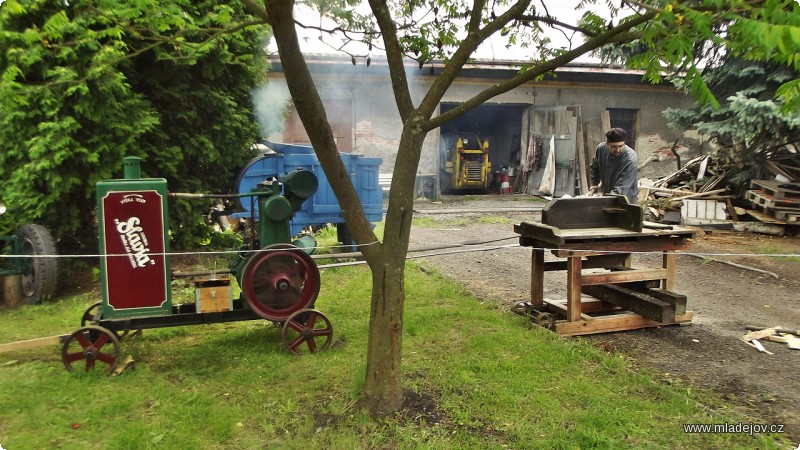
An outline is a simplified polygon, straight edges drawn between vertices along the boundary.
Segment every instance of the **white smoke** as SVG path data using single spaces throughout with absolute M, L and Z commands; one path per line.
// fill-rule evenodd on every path
M 263 137 L 266 137 L 273 133 L 282 132 L 284 125 L 284 120 L 287 107 L 291 100 L 287 86 L 280 82 L 272 81 L 265 85 L 254 89 L 251 93 L 255 114 L 260 125 Z

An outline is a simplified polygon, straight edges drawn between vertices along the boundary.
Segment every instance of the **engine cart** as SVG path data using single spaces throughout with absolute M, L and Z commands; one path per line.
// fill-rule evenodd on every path
M 124 163 L 125 179 L 102 181 L 97 184 L 102 302 L 89 307 L 81 318 L 81 328 L 62 340 L 62 361 L 68 372 L 83 364 L 87 371 L 104 364 L 111 373 L 120 361 L 120 339 L 132 330 L 264 319 L 282 327 L 283 341 L 291 353 L 313 353 L 330 347 L 333 331 L 329 318 L 313 308 L 320 289 L 320 275 L 317 266 L 304 248 L 314 247 L 307 242 L 290 240 L 289 219 L 317 189 L 318 180 L 315 174 L 299 168 L 278 179 L 266 180 L 250 193 L 236 195 L 253 197 L 259 208 L 258 240 L 245 247 L 231 263 L 229 273 L 235 277 L 241 289 L 239 299 L 230 299 L 230 280 L 213 276 L 195 280 L 196 294 L 194 303 L 172 304 L 166 200 L 168 196 L 210 197 L 206 194 L 168 194 L 166 179 L 140 178 L 140 158 L 127 157 Z

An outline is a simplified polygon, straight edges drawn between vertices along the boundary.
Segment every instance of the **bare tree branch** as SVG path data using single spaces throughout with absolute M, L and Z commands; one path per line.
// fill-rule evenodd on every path
M 393 90 L 399 113 L 404 123 L 406 122 L 414 107 L 403 62 L 403 50 L 400 45 L 395 24 L 392 18 L 386 2 L 381 0 L 369 0 L 369 4 L 376 19 L 379 27 L 381 29 L 391 77 Z
M 597 34 L 588 29 L 573 25 L 562 22 L 550 16 L 528 15 L 523 15 L 518 18 L 519 21 L 524 22 L 538 22 L 545 23 L 554 27 L 562 28 L 578 32 L 587 36 L 596 36 Z
M 524 12 L 529 5 L 531 0 L 520 0 L 495 19 L 488 23 L 484 28 L 474 32 L 470 32 L 453 55 L 449 63 L 444 68 L 442 72 L 436 79 L 420 105 L 420 109 L 424 117 L 430 117 L 449 86 L 453 83 L 461 67 L 466 63 L 477 48 L 490 36 L 499 31 L 505 26 Z

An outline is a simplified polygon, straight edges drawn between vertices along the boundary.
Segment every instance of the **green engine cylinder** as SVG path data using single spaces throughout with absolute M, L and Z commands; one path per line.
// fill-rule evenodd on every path
M 291 243 L 290 227 L 289 223 L 293 214 L 301 208 L 303 203 L 317 191 L 318 185 L 318 179 L 314 173 L 301 169 L 297 169 L 287 174 L 279 181 L 265 182 L 260 184 L 256 194 L 259 198 L 259 244 L 260 248 L 279 243 Z M 281 186 L 284 190 L 281 194 Z

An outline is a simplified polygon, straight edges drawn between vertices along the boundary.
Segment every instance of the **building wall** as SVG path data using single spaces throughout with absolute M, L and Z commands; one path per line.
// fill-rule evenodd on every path
M 591 149 L 604 139 L 603 112 L 610 108 L 635 109 L 639 111 L 635 147 L 641 162 L 656 154 L 666 155 L 675 140 L 679 139 L 686 147 L 700 148 L 698 136 L 677 131 L 668 127 L 662 111 L 667 108 L 689 108 L 695 104 L 692 98 L 670 87 L 633 84 L 573 82 L 554 80 L 527 84 L 489 100 L 493 104 L 529 105 L 533 108 L 566 107 L 570 106 L 579 108 L 578 137 Z M 323 98 L 350 98 L 353 102 L 353 153 L 382 158 L 381 173 L 391 173 L 394 169 L 395 159 L 402 129 L 388 75 L 379 69 L 373 75 L 363 71 L 344 75 L 315 74 L 315 80 Z M 456 103 L 463 102 L 498 81 L 493 79 L 461 78 L 449 90 L 442 101 Z M 439 132 L 435 129 L 426 137 L 418 173 L 436 174 L 438 170 Z M 427 76 L 409 77 L 415 104 L 419 102 L 434 78 Z M 270 83 L 285 86 L 282 72 L 270 73 Z M 280 143 L 282 135 L 279 131 L 269 135 L 269 139 Z

